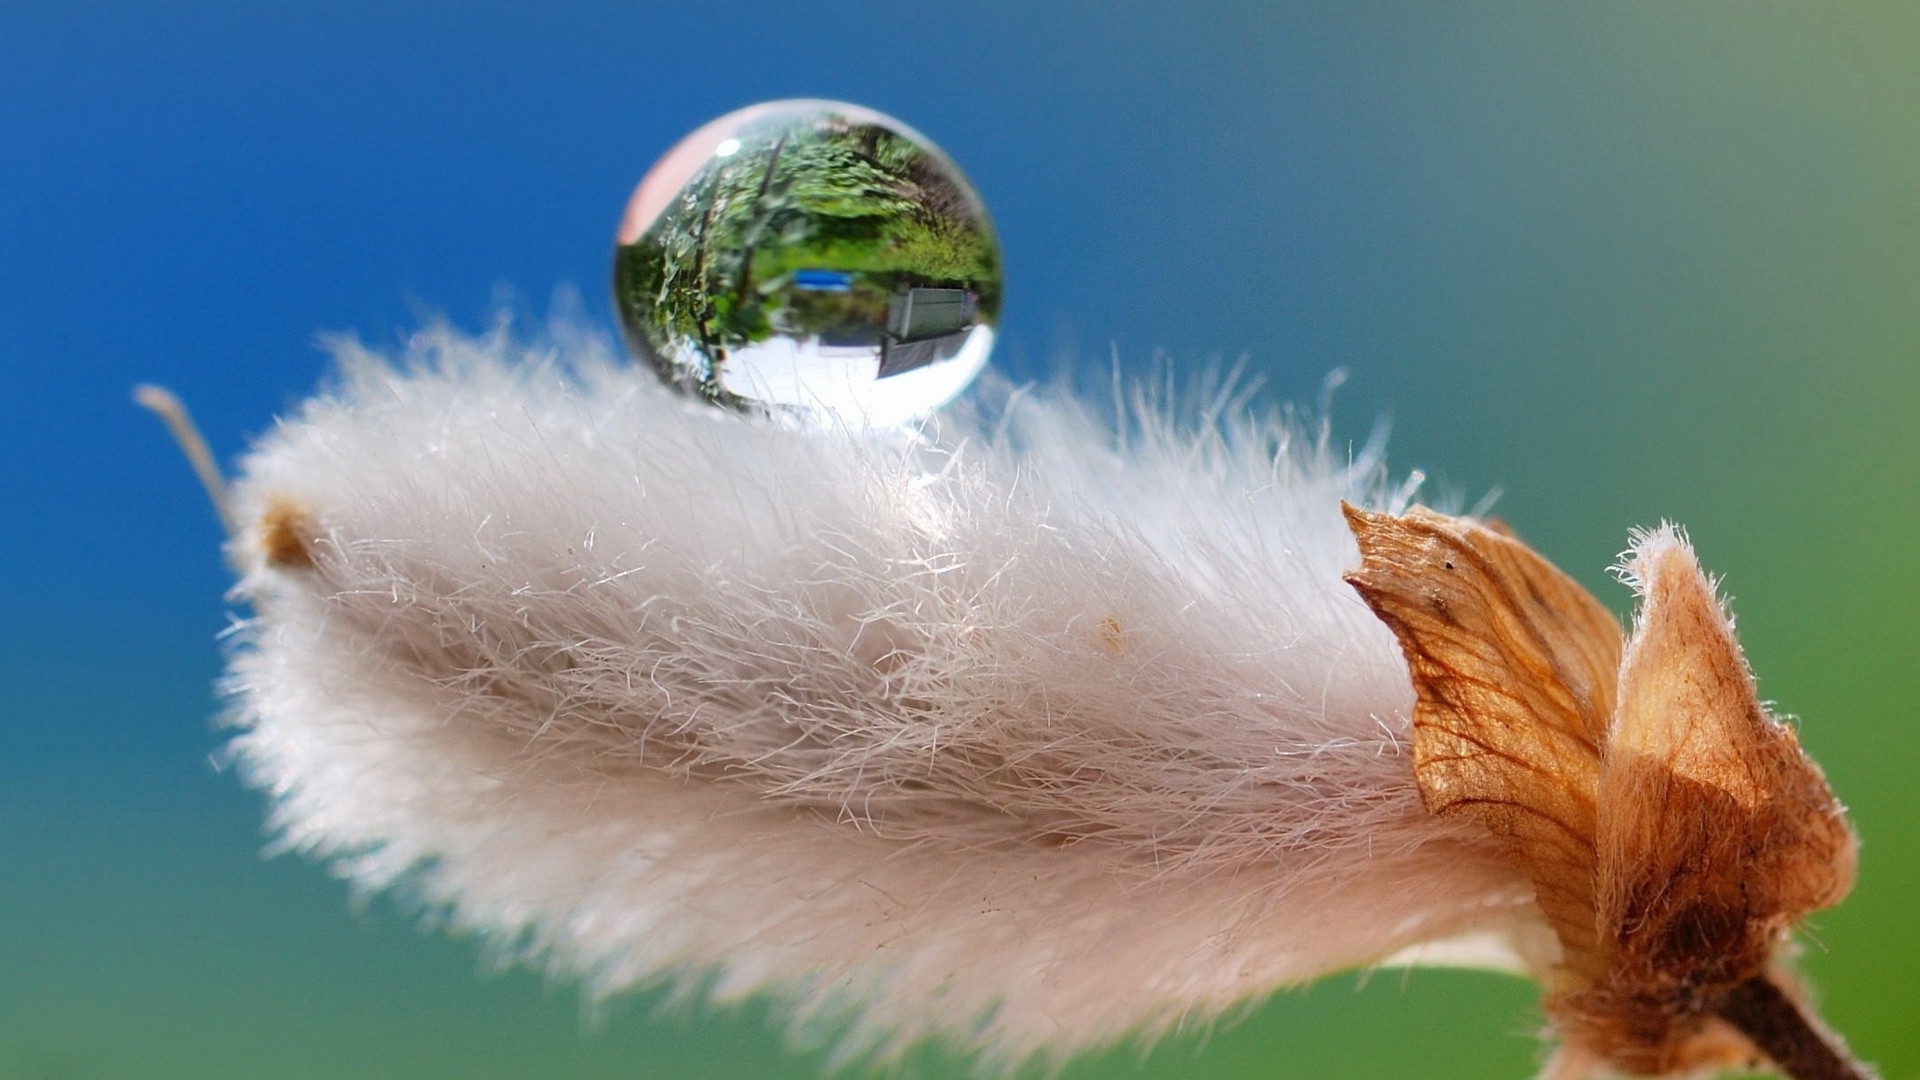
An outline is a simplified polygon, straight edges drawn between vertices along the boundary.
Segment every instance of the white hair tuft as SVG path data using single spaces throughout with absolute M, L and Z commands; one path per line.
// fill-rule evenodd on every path
M 1016 393 L 978 419 L 949 417 L 910 436 L 798 430 L 689 402 L 579 334 L 559 349 L 438 329 L 418 336 L 398 360 L 339 343 L 340 382 L 258 442 L 233 489 L 239 592 L 257 611 L 231 661 L 238 767 L 273 798 L 276 834 L 368 889 L 415 889 L 457 925 L 602 993 L 667 979 L 725 999 L 775 989 L 801 1025 L 841 1024 L 847 1054 L 886 1056 L 924 1037 L 943 1037 L 992 1068 L 1206 1020 L 1269 989 L 1431 945 L 1430 959 L 1509 959 L 1539 934 L 1530 885 L 1483 828 L 1424 811 L 1410 765 L 1410 677 L 1394 638 L 1340 578 L 1358 559 L 1339 501 L 1398 511 L 1411 490 L 1390 484 L 1374 447 L 1350 456 L 1317 427 L 1284 414 L 1253 420 L 1225 396 L 1183 426 L 1146 398 L 1115 428 L 1062 397 Z

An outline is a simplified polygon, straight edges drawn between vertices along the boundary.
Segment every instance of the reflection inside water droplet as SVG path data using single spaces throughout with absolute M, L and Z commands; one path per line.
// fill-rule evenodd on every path
M 891 118 L 857 106 L 825 101 L 785 101 L 753 106 L 717 119 L 685 138 L 654 166 L 636 189 L 620 227 L 614 269 L 615 302 L 629 346 L 673 385 L 717 403 L 740 407 L 761 406 L 856 426 L 899 424 L 922 415 L 960 393 L 986 364 L 999 311 L 1001 278 L 997 241 L 979 198 L 957 168 L 925 138 Z

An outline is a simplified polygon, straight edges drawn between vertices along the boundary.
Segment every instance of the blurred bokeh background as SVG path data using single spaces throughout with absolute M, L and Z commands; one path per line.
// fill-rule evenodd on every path
M 1501 516 L 1622 611 L 1627 597 L 1603 572 L 1634 524 L 1682 520 L 1731 593 L 1765 694 L 1791 712 L 1866 836 L 1861 884 L 1849 904 L 1818 919 L 1806 958 L 1831 1021 L 1893 1077 L 1920 1077 L 1920 780 L 1920 62 L 1920 6 L 1885 4 L 1132 5 L 990 1 L 961 5 L 499 3 L 486 0 L 270 5 L 84 0 L 0 8 L 0 1078 L 812 1077 L 825 1055 L 785 1048 L 761 1009 L 660 1011 L 644 994 L 588 1019 L 572 986 L 486 967 L 476 942 L 446 938 L 385 903 L 354 905 L 343 885 L 297 858 L 262 859 L 261 798 L 212 766 L 224 573 L 214 519 L 158 424 L 127 401 L 136 380 L 170 383 L 192 404 L 224 459 L 310 389 L 323 369 L 315 333 L 348 330 L 385 344 L 437 313 L 478 328 L 504 303 L 544 314 L 555 286 L 574 284 L 603 324 L 612 228 L 631 186 L 656 155 L 697 124 L 754 99 L 845 97 L 891 112 L 930 135 L 966 167 L 998 220 L 1008 271 L 1000 365 L 1024 379 L 1079 365 L 1147 370 L 1157 351 L 1182 368 L 1245 357 L 1271 400 L 1311 399 L 1331 368 L 1349 369 L 1334 424 L 1355 440 L 1390 410 L 1393 460 L 1471 498 L 1499 486 Z M 1279 996 L 1214 1032 L 1080 1062 L 1068 1076 L 1526 1077 L 1535 1062 L 1533 988 L 1492 975 L 1428 972 L 1337 978 Z M 918 1076 L 964 1075 L 964 1066 L 931 1051 L 909 1064 Z

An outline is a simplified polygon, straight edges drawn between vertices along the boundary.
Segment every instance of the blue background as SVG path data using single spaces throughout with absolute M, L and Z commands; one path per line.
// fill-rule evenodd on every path
M 1765 693 L 1794 714 L 1867 837 L 1860 888 L 1845 907 L 1819 918 L 1808 959 L 1830 1019 L 1894 1077 L 1920 1076 L 1920 940 L 1911 921 L 1920 863 L 1916 528 L 1920 528 L 1920 11 L 1911 5 L 1142 5 L 995 3 L 955 6 L 401 3 L 313 5 L 78 3 L 0 7 L 0 715 L 0 1077 L 816 1076 L 822 1056 L 785 1050 L 759 1010 L 657 1012 L 643 995 L 588 1023 L 571 986 L 484 968 L 474 943 L 425 932 L 384 902 L 353 906 L 343 885 L 296 858 L 261 860 L 261 799 L 212 767 L 224 572 L 213 517 L 157 424 L 126 397 L 136 380 L 166 382 L 188 399 L 224 459 L 309 390 L 323 370 L 315 332 L 347 329 L 388 344 L 436 313 L 477 328 L 504 302 L 538 314 L 565 283 L 603 323 L 612 229 L 629 189 L 657 154 L 698 123 L 755 99 L 824 95 L 871 104 L 930 134 L 969 171 L 998 221 L 1009 275 L 1000 363 L 1021 378 L 1167 355 L 1181 369 L 1246 356 L 1273 400 L 1310 398 L 1330 368 L 1351 369 L 1335 423 L 1355 439 L 1391 408 L 1394 460 L 1470 497 L 1502 484 L 1501 515 L 1620 610 L 1626 597 L 1602 572 L 1633 525 L 1678 518 L 1728 582 Z M 1070 1075 L 1524 1076 L 1534 1060 L 1532 988 L 1497 976 L 1423 971 L 1284 994 L 1221 1032 L 1081 1062 Z M 965 1069 L 931 1051 L 912 1064 L 924 1076 Z

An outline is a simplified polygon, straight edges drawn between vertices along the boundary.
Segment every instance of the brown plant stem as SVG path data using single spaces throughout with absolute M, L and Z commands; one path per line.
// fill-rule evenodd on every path
M 1764 974 L 1755 976 L 1736 986 L 1718 1006 L 1718 1015 L 1740 1031 L 1785 1074 L 1795 1080 L 1871 1080 L 1876 1074 L 1853 1059 L 1839 1042 Z

